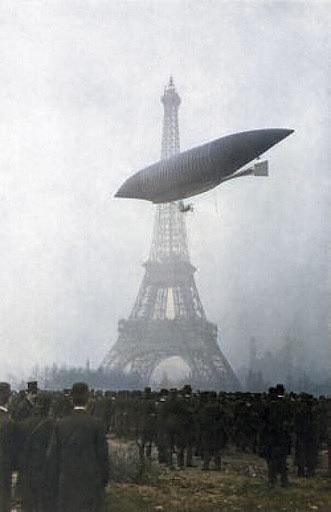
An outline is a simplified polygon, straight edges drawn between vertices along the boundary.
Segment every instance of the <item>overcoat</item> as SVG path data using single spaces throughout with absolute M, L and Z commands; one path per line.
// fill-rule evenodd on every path
M 48 464 L 52 471 L 51 479 L 53 483 L 55 494 L 57 498 L 57 512 L 104 512 L 104 489 L 108 482 L 109 468 L 108 449 L 105 431 L 101 421 L 92 417 L 83 409 L 73 410 L 71 415 L 56 421 L 48 451 Z
M 14 434 L 13 423 L 8 413 L 4 409 L 0 409 L 0 512 L 10 512 L 11 486 L 11 475 L 13 467 L 13 438 Z
M 49 485 L 47 469 L 48 471 L 46 456 L 52 432 L 53 422 L 52 418 L 37 418 L 35 425 L 30 430 L 25 441 L 24 450 L 24 462 L 22 470 L 22 490 L 23 506 L 24 512 L 29 512 L 42 511 L 53 512 L 54 508 L 54 500 L 52 494 L 52 489 Z

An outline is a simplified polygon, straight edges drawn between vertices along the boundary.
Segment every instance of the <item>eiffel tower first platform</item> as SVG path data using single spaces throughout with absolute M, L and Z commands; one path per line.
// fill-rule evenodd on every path
M 155 219 L 152 244 L 148 260 L 144 265 L 145 272 L 134 307 L 128 320 L 120 320 L 118 327 L 118 339 L 104 360 L 102 366 L 106 370 L 116 370 L 128 371 L 138 375 L 144 385 L 148 385 L 154 370 L 162 361 L 175 356 L 180 357 L 190 368 L 189 382 L 195 387 L 214 389 L 233 390 L 241 388 L 239 382 L 230 365 L 222 353 L 217 342 L 217 326 L 208 321 L 195 283 L 194 274 L 196 270 L 190 261 L 188 248 L 185 215 L 177 202 L 157 205 Z M 163 132 L 161 158 L 166 159 L 180 151 L 178 120 L 178 110 L 181 100 L 175 89 L 172 77 L 169 84 L 165 89 L 164 94 L 161 98 L 164 108 Z

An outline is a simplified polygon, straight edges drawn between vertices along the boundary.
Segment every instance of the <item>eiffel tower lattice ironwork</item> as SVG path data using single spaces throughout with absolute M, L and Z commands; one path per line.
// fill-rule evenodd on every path
M 144 265 L 145 272 L 135 304 L 128 320 L 120 320 L 118 328 L 118 339 L 104 360 L 102 367 L 107 370 L 117 369 L 137 374 L 145 385 L 149 383 L 154 370 L 162 361 L 175 356 L 180 357 L 189 367 L 191 372 L 190 379 L 193 385 L 204 387 L 214 387 L 227 390 L 239 388 L 239 382 L 231 367 L 219 348 L 217 341 L 217 326 L 207 320 L 194 279 L 195 266 L 191 265 L 188 248 L 185 216 L 177 203 L 157 204 L 154 225 L 152 244 L 148 260 Z M 165 159 L 180 151 L 178 120 L 178 109 L 181 101 L 171 77 L 161 99 L 164 107 L 164 115 L 161 158 Z

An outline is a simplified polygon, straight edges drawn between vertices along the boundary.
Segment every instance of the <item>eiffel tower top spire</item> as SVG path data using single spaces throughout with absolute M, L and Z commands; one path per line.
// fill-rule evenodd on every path
M 186 225 L 184 215 L 179 209 L 178 203 L 167 203 L 158 205 L 154 225 L 152 245 L 149 260 L 151 262 L 169 262 L 184 261 L 189 263 L 189 257 Z M 173 77 L 170 76 L 169 82 L 164 91 L 161 101 L 164 107 L 163 130 L 162 136 L 161 157 L 163 159 L 169 158 L 180 151 L 180 145 L 178 115 L 178 111 L 181 100 L 175 88 Z
M 163 159 L 172 156 L 180 151 L 178 116 L 178 109 L 181 102 L 180 97 L 176 91 L 172 75 L 170 76 L 169 83 L 164 90 L 164 95 L 160 98 L 164 106 L 164 111 L 163 130 L 162 141 L 161 158 Z

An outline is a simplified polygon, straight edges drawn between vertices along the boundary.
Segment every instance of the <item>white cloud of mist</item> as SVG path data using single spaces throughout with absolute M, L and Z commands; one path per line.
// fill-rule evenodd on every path
M 65 362 L 82 365 L 88 356 L 95 365 L 99 364 L 116 337 L 118 319 L 129 315 L 144 271 L 140 265 L 148 256 L 153 218 L 153 207 L 146 203 L 116 200 L 109 198 L 127 175 L 160 157 L 162 108 L 159 98 L 170 73 L 183 100 L 179 111 L 182 150 L 233 131 L 267 127 L 295 128 L 295 134 L 269 152 L 271 175 L 268 179 L 247 178 L 229 183 L 195 200 L 195 213 L 188 217 L 192 262 L 198 267 L 197 282 L 208 317 L 221 326 L 221 342 L 235 368 L 247 357 L 246 341 L 253 334 L 264 348 L 277 346 L 288 333 L 304 341 L 306 360 L 330 366 L 330 349 L 327 337 L 328 295 L 327 273 L 329 156 L 328 115 L 330 88 L 327 71 L 330 52 L 328 30 L 330 15 L 328 2 L 314 2 L 126 1 L 5 1 L 0 4 L 0 171 L 1 251 L 0 282 L 2 293 L 0 307 L 1 371 L 30 368 L 34 363 Z

